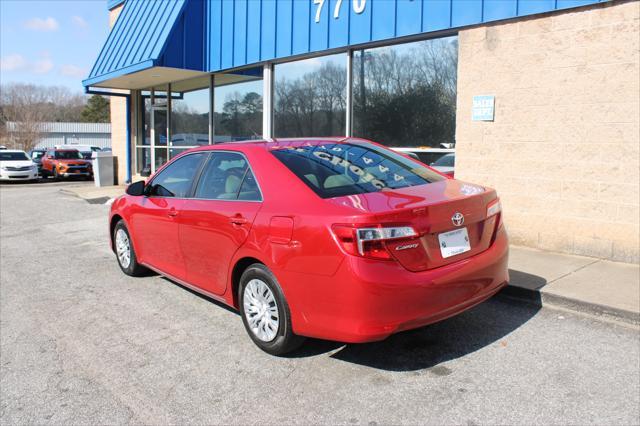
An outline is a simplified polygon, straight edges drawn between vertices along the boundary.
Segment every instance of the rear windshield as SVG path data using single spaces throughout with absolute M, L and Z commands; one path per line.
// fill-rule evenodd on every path
M 29 159 L 26 154 L 27 153 L 19 152 L 0 152 L 0 161 L 28 161 Z
M 431 164 L 433 166 L 450 167 L 454 167 L 455 159 L 455 155 L 453 154 L 447 154 L 441 157 L 436 161 Z
M 315 192 L 322 198 L 327 198 L 403 188 L 430 183 L 444 178 L 433 171 L 392 151 L 366 143 L 351 144 L 347 143 L 326 143 L 284 147 L 272 150 L 273 155 L 277 158 Z

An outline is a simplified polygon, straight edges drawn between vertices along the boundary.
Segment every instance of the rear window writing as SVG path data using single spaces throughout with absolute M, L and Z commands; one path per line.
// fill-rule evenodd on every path
M 392 151 L 381 148 L 371 144 L 326 143 L 284 147 L 272 150 L 273 155 L 277 158 L 322 198 L 326 198 L 396 189 L 425 184 L 443 179 L 439 174 Z

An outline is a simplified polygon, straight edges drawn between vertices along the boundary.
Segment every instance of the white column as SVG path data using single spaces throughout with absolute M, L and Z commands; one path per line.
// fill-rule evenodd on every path
M 349 50 L 347 53 L 347 72 L 346 105 L 346 117 L 345 124 L 346 122 L 345 136 L 350 137 L 352 136 L 352 114 L 353 110 L 352 106 L 353 100 L 352 96 L 353 88 L 353 51 Z
M 215 122 L 214 118 L 215 106 L 215 97 L 214 93 L 215 83 L 215 75 L 211 73 L 209 81 L 209 144 L 214 144 L 215 130 Z
M 273 136 L 273 108 L 274 104 L 273 99 L 273 64 L 265 64 L 263 71 L 263 137 L 270 140 Z

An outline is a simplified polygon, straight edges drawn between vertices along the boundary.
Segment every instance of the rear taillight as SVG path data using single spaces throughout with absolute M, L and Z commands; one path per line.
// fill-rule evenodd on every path
M 499 199 L 496 199 L 489 204 L 487 208 L 487 218 L 500 213 L 502 210 L 501 203 Z
M 491 218 L 492 216 L 496 216 L 494 229 L 493 234 L 491 240 L 491 245 L 495 241 L 498 231 L 502 225 L 502 219 L 501 221 L 502 212 L 501 201 L 497 198 L 490 203 L 487 207 L 487 219 Z
M 358 227 L 353 225 L 345 225 L 337 224 L 332 226 L 332 230 L 337 241 L 344 251 L 350 254 L 369 258 L 390 260 L 392 257 L 386 247 L 386 241 L 417 237 L 418 234 L 412 227 L 408 226 L 390 227 L 381 225 L 377 226 Z

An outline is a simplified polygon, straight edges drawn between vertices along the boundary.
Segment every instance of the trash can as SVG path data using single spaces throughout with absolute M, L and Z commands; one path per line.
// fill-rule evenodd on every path
M 92 161 L 93 165 L 95 187 L 111 186 L 114 186 L 114 158 L 111 151 L 103 152 L 97 151 L 99 152 L 94 152 L 94 157 Z

